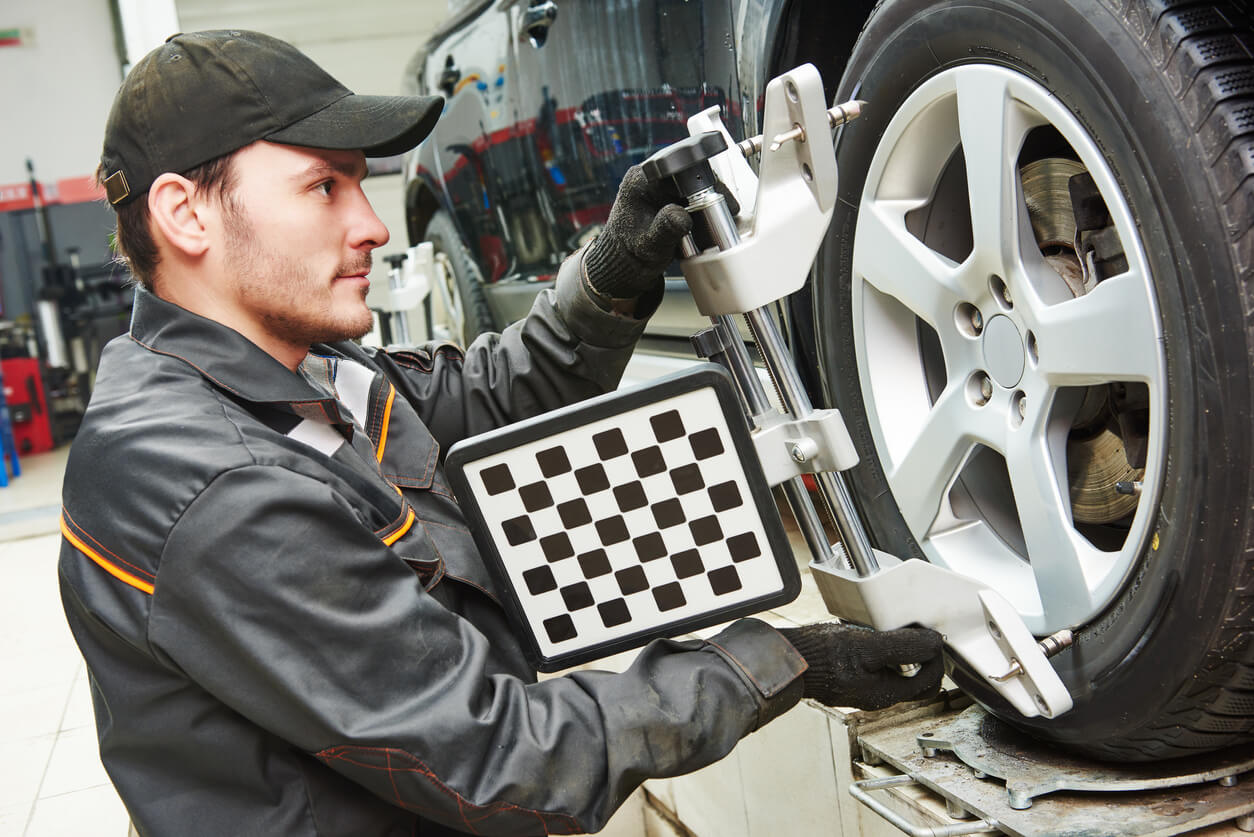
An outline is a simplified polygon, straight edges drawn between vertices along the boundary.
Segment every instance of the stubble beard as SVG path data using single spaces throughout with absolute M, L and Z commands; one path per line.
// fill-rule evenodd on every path
M 227 207 L 225 225 L 227 236 L 227 267 L 234 274 L 242 303 L 259 320 L 270 335 L 291 345 L 306 347 L 316 344 L 361 338 L 373 329 L 373 319 L 364 302 L 368 288 L 361 288 L 362 307 L 354 313 L 335 312 L 332 290 L 333 277 L 319 277 L 306 263 L 265 251 L 258 242 L 244 208 L 234 203 Z M 337 267 L 335 276 L 365 275 L 372 266 L 371 254 L 366 253 Z

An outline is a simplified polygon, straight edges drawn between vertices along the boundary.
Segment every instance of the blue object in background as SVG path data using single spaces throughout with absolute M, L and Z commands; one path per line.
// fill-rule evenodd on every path
M 7 486 L 9 482 L 9 469 L 11 468 L 13 477 L 20 476 L 21 470 L 12 429 L 7 402 L 4 397 L 3 374 L 0 370 L 0 487 Z

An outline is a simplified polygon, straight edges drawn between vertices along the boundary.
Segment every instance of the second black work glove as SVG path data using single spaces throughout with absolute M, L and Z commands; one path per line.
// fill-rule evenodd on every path
M 692 229 L 692 220 L 687 211 L 675 202 L 681 199 L 672 182 L 650 183 L 637 164 L 628 170 L 621 183 L 606 225 L 590 246 L 584 257 L 584 266 L 589 285 L 599 294 L 609 299 L 627 299 L 637 297 L 657 286 L 665 267 L 676 257 L 680 241 Z
M 937 692 L 943 672 L 942 639 L 940 634 L 929 629 L 907 628 L 882 632 L 840 623 L 820 623 L 797 628 L 783 628 L 779 630 L 805 659 L 809 667 L 803 675 L 803 696 L 830 706 L 851 706 L 869 710 L 885 708 L 899 702 L 929 697 Z M 912 677 L 904 677 L 897 666 L 914 663 L 921 665 L 921 671 Z

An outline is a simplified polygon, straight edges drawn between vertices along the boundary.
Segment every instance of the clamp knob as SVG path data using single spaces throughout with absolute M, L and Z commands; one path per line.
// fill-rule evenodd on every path
M 647 180 L 656 182 L 668 177 L 673 177 L 684 196 L 690 196 L 715 187 L 715 177 L 708 160 L 727 149 L 726 140 L 720 132 L 710 131 L 681 140 L 655 153 L 640 165 Z

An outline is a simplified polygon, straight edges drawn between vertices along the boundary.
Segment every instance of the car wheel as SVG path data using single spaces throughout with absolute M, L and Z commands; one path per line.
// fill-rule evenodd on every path
M 842 192 L 813 285 L 818 361 L 827 399 L 843 409 L 863 459 L 849 479 L 876 545 L 903 557 L 925 559 L 978 579 L 1010 600 L 1035 635 L 1074 628 L 1076 644 L 1053 660 L 1076 704 L 1057 719 L 1024 719 L 958 663 L 953 679 L 998 715 L 1040 736 L 1097 757 L 1138 761 L 1185 755 L 1254 740 L 1254 374 L 1254 62 L 1249 7 L 1244 4 L 1009 0 L 884 0 L 871 16 L 848 64 L 839 97 L 868 100 L 864 115 L 837 138 Z
M 480 271 L 462 242 L 450 215 L 442 209 L 434 214 L 427 227 L 426 239 L 433 243 L 437 265 L 435 289 L 444 307 L 445 315 L 443 325 L 435 325 L 436 336 L 450 340 L 465 348 L 480 334 L 495 330 L 491 311 L 488 305 Z

